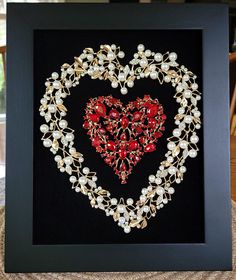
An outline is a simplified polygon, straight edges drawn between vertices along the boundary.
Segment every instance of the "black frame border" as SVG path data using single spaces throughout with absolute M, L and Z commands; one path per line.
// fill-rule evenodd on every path
M 228 39 L 228 9 L 226 5 L 176 4 L 69 4 L 8 4 L 7 42 L 8 46 L 7 71 L 7 159 L 6 192 L 6 223 L 5 268 L 6 272 L 46 272 L 99 271 L 141 271 L 164 270 L 232 270 L 230 179 L 229 130 Z M 205 243 L 197 244 L 106 244 L 84 245 L 32 245 L 33 215 L 33 86 L 33 31 L 38 29 L 165 29 L 201 29 L 203 36 L 203 100 L 204 170 Z

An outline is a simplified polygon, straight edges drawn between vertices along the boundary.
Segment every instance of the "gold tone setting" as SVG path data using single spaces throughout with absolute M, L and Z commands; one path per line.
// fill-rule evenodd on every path
M 126 55 L 120 48 L 114 45 L 102 45 L 97 53 L 91 48 L 86 48 L 80 56 L 75 58 L 73 64 L 62 64 L 61 73 L 53 72 L 46 82 L 46 92 L 41 100 L 40 115 L 45 119 L 45 123 L 40 126 L 43 144 L 54 154 L 54 158 L 60 171 L 68 174 L 74 190 L 88 196 L 91 206 L 105 211 L 107 216 L 112 216 L 114 220 L 128 234 L 132 228 L 146 228 L 147 220 L 156 215 L 157 211 L 170 201 L 174 192 L 173 183 L 179 184 L 183 179 L 186 168 L 184 164 L 188 157 L 193 158 L 197 156 L 198 149 L 197 144 L 199 140 L 196 131 L 201 128 L 200 112 L 196 104 L 202 98 L 195 81 L 197 77 L 183 65 L 181 66 L 176 62 L 177 54 L 173 52 L 162 54 L 153 52 L 145 48 L 142 44 L 138 45 L 137 51 L 128 65 L 122 66 L 118 60 Z M 132 198 L 124 199 L 112 198 L 110 192 L 97 185 L 97 179 L 96 172 L 92 172 L 88 167 L 83 167 L 84 157 L 74 146 L 74 130 L 68 127 L 68 123 L 65 119 L 68 110 L 63 104 L 63 99 L 70 95 L 70 90 L 78 85 L 81 78 L 87 74 L 93 79 L 108 80 L 113 88 L 119 87 L 122 94 L 128 94 L 128 88 L 133 88 L 135 80 L 145 78 L 156 80 L 160 83 L 170 83 L 175 90 L 174 98 L 179 105 L 178 113 L 175 117 L 176 127 L 173 131 L 172 136 L 168 138 L 167 151 L 155 175 L 148 176 L 148 186 L 142 189 L 139 200 L 135 202 Z

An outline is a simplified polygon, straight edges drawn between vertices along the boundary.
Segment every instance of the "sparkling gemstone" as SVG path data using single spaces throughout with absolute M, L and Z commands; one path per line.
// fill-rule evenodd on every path
M 157 115 L 159 107 L 157 104 L 150 104 L 147 111 L 147 116 L 150 117 L 155 117 Z
M 126 117 L 122 117 L 121 120 L 121 124 L 122 128 L 126 128 L 128 126 L 129 122 L 128 118 Z
M 133 113 L 133 121 L 139 121 L 141 117 L 141 113 L 138 111 L 137 111 Z
M 148 144 L 145 148 L 145 152 L 152 152 L 156 150 L 156 145 L 153 143 Z
M 119 156 L 123 161 L 125 159 L 127 155 L 127 151 L 122 149 L 122 150 L 119 151 Z
M 129 151 L 136 150 L 138 147 L 138 142 L 135 140 L 129 142 L 129 146 L 128 147 Z
M 97 147 L 99 146 L 101 142 L 100 141 L 99 137 L 94 137 L 96 138 L 92 139 L 92 146 Z
M 114 141 L 108 141 L 107 144 L 107 149 L 113 151 L 115 151 L 116 147 L 116 145 Z
M 95 123 L 99 122 L 99 118 L 100 119 L 98 115 L 96 114 L 91 114 L 90 113 L 89 118 L 92 122 L 97 122 Z
M 83 128 L 88 129 L 89 127 L 89 122 L 87 121 L 85 121 L 83 125 Z
M 148 126 L 151 128 L 155 128 L 155 127 L 157 123 L 157 121 L 153 118 L 149 118 L 148 122 Z
M 103 104 L 99 102 L 95 105 L 95 110 L 98 116 L 100 116 L 104 117 L 106 114 L 106 106 Z
M 112 119 L 116 119 L 119 118 L 119 113 L 116 109 L 112 109 L 109 113 L 109 115 Z

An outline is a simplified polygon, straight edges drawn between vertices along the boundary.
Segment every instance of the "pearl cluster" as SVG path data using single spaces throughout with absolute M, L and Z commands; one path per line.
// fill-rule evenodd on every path
M 68 174 L 72 189 L 87 196 L 92 207 L 104 210 L 107 216 L 112 216 L 125 233 L 129 233 L 132 228 L 146 228 L 147 220 L 155 216 L 157 211 L 170 201 L 174 192 L 173 183 L 179 184 L 183 179 L 186 169 L 185 162 L 188 157 L 195 158 L 198 152 L 197 144 L 199 140 L 197 130 L 201 128 L 200 112 L 197 105 L 201 97 L 196 80 L 196 76 L 184 66 L 180 66 L 176 61 L 177 55 L 173 52 L 163 54 L 153 52 L 145 48 L 143 44 L 138 45 L 137 51 L 128 65 L 122 66 L 119 61 L 125 54 L 120 48 L 114 45 L 101 45 L 100 50 L 96 53 L 90 48 L 86 48 L 80 56 L 76 57 L 73 64 L 63 64 L 60 73 L 53 72 L 46 82 L 46 92 L 41 100 L 40 115 L 45 119 L 45 123 L 40 126 L 40 130 L 43 134 L 42 139 L 44 146 L 50 149 L 59 170 Z M 70 93 L 71 88 L 75 87 L 79 84 L 79 80 L 85 75 L 89 75 L 92 79 L 109 80 L 113 88 L 120 87 L 121 94 L 126 94 L 129 88 L 133 88 L 135 79 L 148 78 L 156 80 L 161 84 L 165 82 L 171 84 L 175 91 L 174 97 L 179 105 L 178 113 L 175 117 L 176 127 L 168 139 L 166 157 L 161 163 L 156 173 L 149 176 L 147 187 L 142 189 L 139 200 L 135 202 L 132 198 L 124 199 L 112 198 L 110 192 L 97 185 L 97 178 L 96 173 L 91 171 L 88 167 L 83 167 L 84 157 L 74 146 L 74 130 L 70 128 L 65 118 L 67 114 L 67 109 L 63 104 L 64 100 Z

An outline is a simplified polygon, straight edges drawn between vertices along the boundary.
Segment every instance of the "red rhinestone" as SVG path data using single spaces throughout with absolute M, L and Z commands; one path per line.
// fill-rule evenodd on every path
M 162 133 L 158 131 L 159 132 L 155 132 L 154 135 L 155 138 L 160 138 L 162 135 Z
M 142 137 L 139 137 L 139 141 L 141 144 L 145 143 L 146 138 L 144 136 L 140 136 Z
M 106 132 L 107 131 L 103 128 L 100 128 L 99 131 L 101 134 L 105 134 Z
M 159 107 L 157 104 L 151 104 L 148 108 L 147 112 L 147 116 L 149 117 L 153 117 L 157 115 Z
M 112 160 L 112 157 L 107 157 L 103 160 L 108 164 L 110 164 Z
M 127 155 L 127 151 L 125 150 L 120 150 L 119 152 L 119 156 L 123 161 L 125 159 Z
M 109 116 L 114 119 L 120 118 L 119 117 L 119 112 L 115 109 L 113 109 L 109 112 Z
M 126 134 L 124 133 L 122 133 L 120 137 L 121 140 L 124 141 L 127 139 Z
M 83 125 L 83 128 L 88 129 L 89 127 L 89 122 L 85 121 Z
M 97 122 L 95 123 L 99 122 L 99 116 L 96 114 L 91 114 L 90 113 L 89 118 L 92 122 Z
M 126 167 L 125 163 L 122 163 L 120 166 L 120 170 L 122 171 L 126 171 Z
M 97 114 L 98 115 L 104 117 L 106 114 L 106 106 L 103 104 L 99 102 L 95 105 L 95 110 Z
M 152 152 L 156 150 L 156 145 L 153 143 L 148 144 L 145 148 L 145 152 Z
M 126 117 L 122 117 L 121 120 L 121 125 L 124 129 L 125 128 L 128 126 L 129 122 L 128 118 Z
M 115 151 L 116 147 L 116 145 L 114 141 L 108 141 L 107 144 L 107 149 L 113 151 Z
M 138 148 L 138 142 L 135 140 L 131 141 L 130 140 L 128 148 L 130 151 L 135 150 Z
M 137 111 L 133 113 L 133 121 L 135 121 L 135 122 L 140 120 L 141 116 L 141 113 L 138 111 Z
M 99 137 L 94 137 L 96 138 L 92 139 L 92 146 L 97 147 L 99 146 L 101 142 L 100 141 Z
M 141 158 L 138 156 L 136 156 L 135 159 L 136 163 L 140 161 Z
M 138 134 L 141 134 L 143 131 L 141 127 L 136 127 L 136 129 L 135 129 Z
M 157 122 L 154 118 L 150 118 L 148 121 L 148 126 L 151 128 L 155 128 L 157 123 Z
M 167 117 L 164 113 L 162 116 L 162 120 L 166 120 Z
M 107 125 L 106 128 L 107 131 L 112 131 L 113 127 L 112 125 Z

